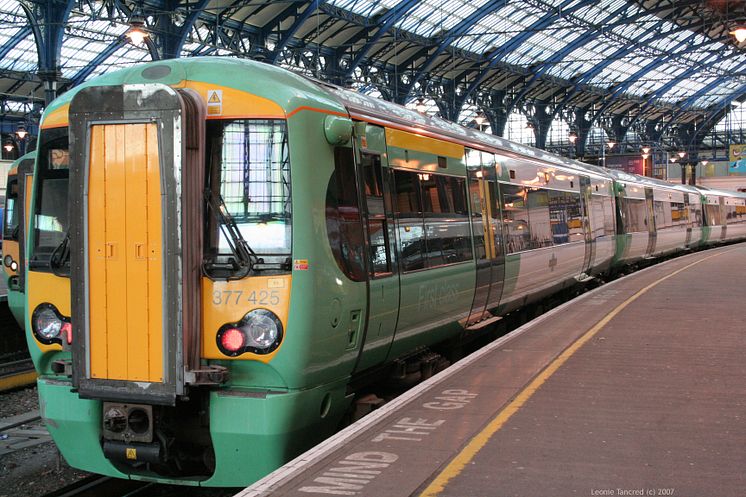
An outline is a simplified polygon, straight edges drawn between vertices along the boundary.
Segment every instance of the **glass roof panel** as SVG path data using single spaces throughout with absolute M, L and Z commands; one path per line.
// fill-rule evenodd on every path
M 86 79 L 90 79 L 96 76 L 134 65 L 138 63 L 150 60 L 149 52 L 143 46 L 135 46 L 131 44 L 125 44 L 116 51 L 101 64 L 97 66 L 91 75 Z
M 66 29 L 61 50 L 61 68 L 63 77 L 72 78 L 81 70 L 90 64 L 99 54 L 105 50 L 130 28 L 123 22 L 104 20 L 96 20 L 94 13 L 91 9 L 91 5 L 87 3 L 80 3 L 79 8 L 72 12 L 66 24 Z
M 654 69 L 648 70 L 644 76 L 636 82 L 631 85 L 627 91 L 630 95 L 642 96 L 656 91 L 687 71 L 683 67 L 665 63 L 658 66 Z
M 581 33 L 576 30 L 566 29 L 560 29 L 554 32 L 538 32 L 533 35 L 520 46 L 515 51 L 504 58 L 505 62 L 518 65 L 529 65 L 536 62 L 544 61 L 560 50 L 580 37 Z
M 489 0 L 421 0 L 418 6 L 397 23 L 398 28 L 409 31 L 421 36 L 431 36 L 436 33 L 449 30 L 468 17 Z
M 18 40 L 15 45 L 0 61 L 0 68 L 8 70 L 19 71 L 23 72 L 35 70 L 38 64 L 37 57 L 37 52 L 33 36 L 30 32 L 23 40 Z M 7 43 L 12 43 L 11 39 L 20 33 L 24 27 L 28 25 L 27 19 L 23 13 L 17 0 L 0 0 L 0 47 L 5 47 Z
M 21 41 L 0 60 L 0 68 L 9 70 L 26 72 L 27 71 L 35 71 L 38 67 L 37 54 L 37 50 L 34 38 L 31 34 Z
M 746 83 L 737 81 L 728 81 L 709 91 L 708 91 L 706 95 L 699 97 L 693 101 L 691 103 L 692 108 L 707 108 L 719 103 L 728 98 L 730 98 L 734 95 L 742 95 L 746 90 Z M 739 107 L 743 109 L 744 105 Z
M 400 0 L 379 0 L 375 1 L 367 0 L 328 0 L 327 3 L 365 17 L 371 17 L 381 13 L 384 9 L 389 9 L 400 3 Z
M 480 54 L 494 48 L 498 48 L 508 42 L 514 36 L 523 31 L 541 17 L 543 11 L 524 2 L 513 2 L 500 9 L 485 16 L 475 23 L 473 27 L 466 32 L 464 36 L 454 39 L 453 45 Z
M 617 47 L 604 39 L 596 39 L 585 45 L 578 47 L 565 57 L 561 63 L 556 64 L 546 72 L 551 75 L 562 78 L 569 79 L 587 72 L 615 51 Z

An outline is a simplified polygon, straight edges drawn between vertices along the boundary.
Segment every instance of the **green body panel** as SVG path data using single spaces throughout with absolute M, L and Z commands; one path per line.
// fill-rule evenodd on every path
M 20 327 L 23 329 L 25 328 L 25 309 L 26 303 L 25 294 L 16 290 L 12 290 L 8 283 L 9 283 L 9 278 L 6 279 L 7 295 L 7 302 L 12 315 Z
M 216 470 L 212 477 L 202 484 L 210 486 L 245 486 L 267 474 L 310 447 L 332 434 L 338 426 L 338 420 L 350 404 L 345 397 L 345 381 L 312 389 L 279 394 L 251 397 L 212 392 L 210 398 L 211 436 L 216 456 Z
M 615 237 L 615 248 L 616 246 L 615 254 L 612 261 L 612 268 L 623 264 L 623 260 L 626 254 L 629 249 L 631 238 L 631 234 L 616 234 Z
M 212 392 L 210 398 L 211 435 L 216 455 L 216 470 L 210 478 L 200 482 L 192 479 L 166 478 L 132 474 L 131 478 L 166 483 L 218 486 L 246 486 L 262 477 L 312 445 L 331 435 L 337 427 L 339 418 L 349 405 L 349 401 L 345 396 L 345 382 L 339 382 L 307 390 L 272 394 L 248 391 Z M 70 383 L 41 377 L 38 382 L 42 418 L 67 463 L 76 468 L 112 477 L 129 478 L 127 474 L 121 472 L 104 456 L 100 441 L 101 401 L 81 399 L 72 391 Z
M 40 412 L 46 426 L 67 463 L 73 467 L 100 474 L 127 479 L 126 474 L 120 472 L 104 457 L 100 442 L 100 434 L 102 419 L 101 401 L 95 400 L 80 399 L 77 394 L 71 391 L 71 386 L 69 382 L 40 377 L 37 382 L 40 401 Z
M 712 235 L 712 228 L 709 226 L 702 226 L 702 236 L 700 241 L 701 245 L 705 245 L 709 243 L 710 243 Z

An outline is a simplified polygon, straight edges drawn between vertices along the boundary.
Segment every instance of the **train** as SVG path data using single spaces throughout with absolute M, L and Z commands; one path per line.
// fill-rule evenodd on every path
M 746 237 L 746 197 L 740 194 L 698 189 L 582 164 L 259 62 L 213 57 L 154 61 L 97 77 L 65 93 L 49 105 L 42 117 L 32 180 L 25 252 L 25 329 L 36 371 L 43 419 L 63 456 L 72 467 L 114 477 L 191 485 L 232 487 L 250 484 L 336 431 L 370 380 L 433 370 L 437 346 L 467 340 L 511 312 L 548 295 L 644 261 Z
M 14 161 L 7 173 L 2 236 L 2 249 L 4 280 L 7 293 L 7 302 L 12 315 L 15 320 L 22 329 L 25 324 L 25 272 L 21 269 L 25 267 L 24 254 L 24 239 L 28 222 L 28 201 L 30 200 L 31 182 L 36 154 L 33 150 Z

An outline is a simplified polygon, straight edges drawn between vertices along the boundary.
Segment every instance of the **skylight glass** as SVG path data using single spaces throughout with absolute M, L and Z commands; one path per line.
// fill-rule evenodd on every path
M 437 33 L 447 31 L 457 25 L 489 0 L 421 0 L 421 2 L 402 19 L 397 24 L 398 28 L 409 31 L 421 36 L 432 36 Z
M 0 61 L 0 69 L 24 72 L 36 70 L 38 63 L 37 51 L 32 32 L 28 31 L 27 35 L 21 39 L 17 39 L 28 25 L 28 21 L 23 13 L 17 0 L 0 0 L 0 47 L 7 47 L 11 49 Z
M 125 44 L 116 51 L 102 63 L 98 65 L 91 75 L 86 79 L 90 79 L 96 76 L 104 74 L 150 60 L 149 52 L 143 47 L 137 46 L 130 44 Z
M 452 45 L 480 54 L 490 50 L 499 48 L 530 26 L 541 17 L 543 11 L 524 2 L 513 2 L 498 10 L 485 16 L 478 21 L 462 36 L 455 39 Z
M 399 4 L 400 0 L 380 0 L 376 1 L 366 0 L 329 0 L 327 3 L 365 17 L 372 17 Z

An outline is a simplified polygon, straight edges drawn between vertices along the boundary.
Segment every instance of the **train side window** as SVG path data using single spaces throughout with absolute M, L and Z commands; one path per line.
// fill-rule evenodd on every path
M 710 226 L 721 225 L 720 205 L 714 204 L 706 204 L 704 209 L 707 221 L 707 225 Z
M 530 223 L 530 248 L 540 248 L 554 245 L 550 219 L 549 200 L 549 195 L 547 191 L 539 188 L 529 188 L 527 194 L 527 200 L 528 212 Z
M 383 276 L 391 273 L 391 254 L 389 224 L 386 212 L 384 196 L 383 179 L 380 156 L 363 153 L 361 157 L 361 161 L 368 217 L 367 227 L 368 231 L 370 273 L 371 277 Z
M 358 202 L 353 151 L 349 148 L 335 148 L 335 169 L 329 181 L 326 198 L 326 218 L 327 234 L 332 252 L 339 267 L 352 281 L 364 281 L 366 277 L 363 256 L 363 244 L 364 236 Z
M 434 175 L 421 182 L 423 194 L 423 199 L 427 199 L 423 204 L 423 214 L 425 226 L 425 234 L 427 250 L 427 266 L 432 267 L 459 262 L 472 259 L 471 238 L 465 194 L 465 179 L 440 175 Z
M 624 203 L 626 228 L 626 233 L 643 232 L 648 231 L 647 224 L 647 209 L 645 199 L 625 197 Z
M 702 212 L 701 203 L 694 203 L 690 201 L 689 208 L 688 217 L 692 224 L 692 227 L 702 227 Z
M 3 228 L 3 240 L 9 240 L 18 241 L 18 230 L 20 215 L 20 204 L 18 201 L 18 179 L 14 176 L 13 179 L 8 180 L 6 191 L 5 208 L 5 218 Z
M 427 249 L 426 244 L 423 221 L 422 202 L 420 188 L 420 182 L 418 173 L 406 171 L 395 170 L 395 208 L 398 221 L 399 246 L 399 254 L 402 270 L 407 271 L 423 269 L 425 265 Z
M 670 206 L 667 202 L 659 201 L 654 201 L 653 206 L 655 221 L 655 225 L 657 230 L 665 229 L 671 226 L 670 217 Z M 668 204 L 668 216 L 666 210 L 667 205 L 664 204 Z
M 602 236 L 610 236 L 615 234 L 614 225 L 614 219 L 613 204 L 610 197 L 595 194 L 591 196 L 591 211 L 593 219 L 594 229 L 594 238 Z
M 507 252 L 512 253 L 527 250 L 530 246 L 530 236 L 528 212 L 526 201 L 526 188 L 516 185 L 501 183 L 500 190 L 502 201 L 504 223 L 507 231 L 506 236 Z

